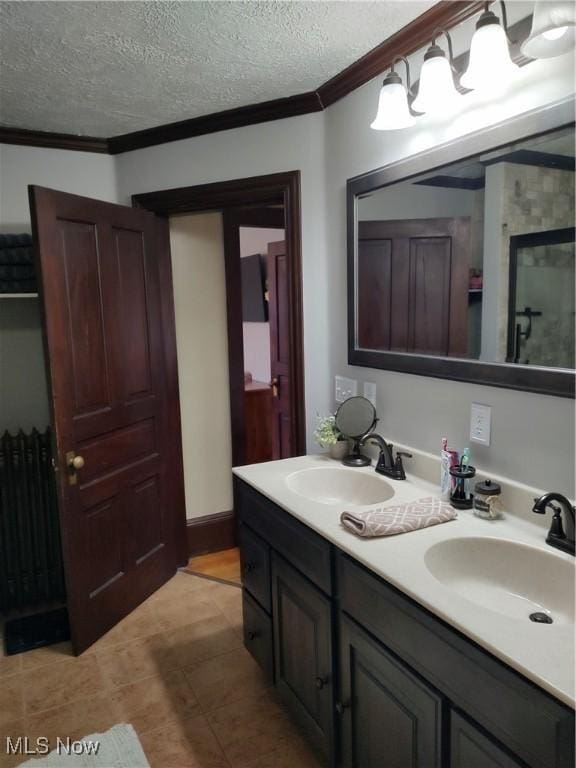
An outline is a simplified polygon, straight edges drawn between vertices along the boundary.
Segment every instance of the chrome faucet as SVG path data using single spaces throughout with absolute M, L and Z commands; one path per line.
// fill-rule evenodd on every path
M 412 454 L 404 452 L 397 452 L 395 459 L 394 456 L 393 445 L 388 443 L 378 434 L 372 433 L 361 440 L 361 446 L 371 442 L 379 447 L 379 455 L 375 470 L 377 472 L 393 479 L 400 480 L 406 479 L 405 471 L 403 466 L 402 457 L 412 458 Z
M 534 513 L 544 514 L 549 505 L 553 511 L 553 516 L 550 528 L 545 542 L 549 545 L 575 556 L 575 509 L 567 498 L 559 493 L 551 492 L 544 495 L 535 501 L 533 508 Z M 565 533 L 562 518 L 562 514 L 563 510 L 566 527 Z M 551 503 L 556 501 L 560 506 Z

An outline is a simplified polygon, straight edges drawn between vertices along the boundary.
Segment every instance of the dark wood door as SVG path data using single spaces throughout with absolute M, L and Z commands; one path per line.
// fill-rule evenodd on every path
M 357 342 L 362 349 L 447 355 L 466 355 L 468 346 L 468 266 L 469 220 L 464 218 L 394 221 L 362 221 L 358 223 L 357 306 Z
M 167 224 L 149 213 L 37 187 L 29 188 L 45 320 L 45 338 L 51 388 L 67 598 L 73 646 L 79 654 L 172 576 L 184 555 L 181 542 L 185 541 L 185 516 L 182 495 L 181 439 L 179 422 L 170 259 Z
M 269 243 L 267 258 L 267 273 L 271 351 L 271 376 L 273 392 L 273 459 L 287 458 L 294 455 L 291 436 L 292 410 L 290 383 L 290 337 L 288 296 L 289 298 L 288 273 L 285 241 Z
M 342 764 L 347 768 L 437 768 L 441 765 L 441 698 L 419 678 L 412 674 L 379 644 L 370 637 L 352 621 L 344 617 L 341 624 L 341 693 L 341 700 L 336 707 L 341 716 L 341 740 Z
M 317 748 L 327 757 L 332 753 L 333 733 L 333 684 L 330 601 L 306 579 L 274 552 L 272 558 L 272 584 L 275 680 L 277 689 L 286 705 Z
M 451 732 L 450 768 L 520 768 L 523 764 L 513 758 L 498 744 L 483 733 L 477 727 L 454 711 L 451 711 L 450 734 Z

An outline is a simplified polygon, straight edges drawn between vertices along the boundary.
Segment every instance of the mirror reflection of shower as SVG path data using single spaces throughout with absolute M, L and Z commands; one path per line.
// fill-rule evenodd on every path
M 554 367 L 574 368 L 575 360 L 575 255 L 574 228 L 567 228 L 511 238 L 511 242 L 510 305 L 508 348 L 508 362 Z

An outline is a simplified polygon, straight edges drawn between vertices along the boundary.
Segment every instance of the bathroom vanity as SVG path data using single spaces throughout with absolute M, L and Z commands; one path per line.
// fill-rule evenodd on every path
M 370 469 L 346 469 L 326 457 L 310 456 L 235 469 L 235 503 L 238 514 L 242 566 L 245 645 L 267 675 L 296 721 L 331 765 L 361 768 L 496 768 L 571 768 L 574 763 L 574 561 L 570 556 L 548 550 L 541 535 L 545 529 L 513 517 L 492 524 L 460 511 L 458 520 L 396 537 L 363 540 L 346 531 L 338 522 L 342 510 L 374 503 L 397 504 L 435 494 L 435 487 L 410 477 L 405 481 L 383 480 Z M 552 615 L 553 624 L 535 624 L 527 618 L 536 606 Z

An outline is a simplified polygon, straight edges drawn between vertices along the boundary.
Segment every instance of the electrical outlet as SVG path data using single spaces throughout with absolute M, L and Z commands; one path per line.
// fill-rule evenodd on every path
M 376 384 L 372 382 L 364 382 L 363 389 L 363 393 L 364 397 L 370 401 L 375 408 L 376 406 Z
M 349 398 L 357 395 L 357 381 L 340 376 L 335 376 L 335 400 L 340 403 L 343 402 Z
M 471 408 L 470 431 L 470 440 L 486 446 L 490 446 L 491 424 L 491 406 L 472 403 Z

